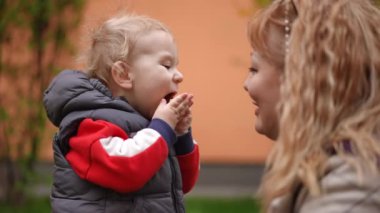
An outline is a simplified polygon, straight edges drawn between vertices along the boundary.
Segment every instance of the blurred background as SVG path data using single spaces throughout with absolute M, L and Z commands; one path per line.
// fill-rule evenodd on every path
M 250 48 L 246 34 L 246 26 L 249 19 L 256 10 L 269 2 L 269 0 L 195 0 L 189 1 L 167 0 L 0 0 L 0 212 L 50 212 L 48 199 L 50 191 L 51 173 L 53 167 L 51 141 L 56 129 L 47 119 L 41 102 L 43 93 L 52 78 L 63 69 L 83 69 L 76 59 L 79 53 L 89 45 L 88 36 L 92 29 L 111 16 L 123 13 L 133 13 L 153 17 L 165 23 L 171 30 L 177 42 L 180 60 L 179 67 L 185 78 L 179 90 L 193 93 L 195 97 L 193 109 L 193 135 L 200 146 L 201 156 L 201 171 L 199 180 L 195 188 L 186 196 L 186 206 L 189 213 L 214 212 L 254 212 L 259 210 L 254 196 L 262 174 L 264 160 L 271 147 L 271 142 L 266 138 L 257 134 L 254 129 L 254 107 L 243 88 L 243 83 L 248 72 Z

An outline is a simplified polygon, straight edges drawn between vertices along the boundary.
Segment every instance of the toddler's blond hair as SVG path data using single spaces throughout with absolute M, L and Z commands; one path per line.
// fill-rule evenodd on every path
M 110 71 L 114 63 L 118 61 L 122 61 L 128 63 L 129 58 L 136 42 L 140 36 L 153 31 L 159 30 L 170 33 L 169 29 L 164 24 L 157 20 L 145 16 L 131 15 L 125 15 L 121 16 L 118 16 L 111 18 L 106 21 L 93 31 L 90 39 L 91 45 L 88 50 L 83 56 L 83 58 L 86 62 L 85 72 L 91 77 L 98 78 L 108 85 L 110 76 Z

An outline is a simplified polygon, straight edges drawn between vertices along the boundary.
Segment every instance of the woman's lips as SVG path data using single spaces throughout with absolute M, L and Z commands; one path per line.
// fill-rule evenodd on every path
M 255 112 L 256 117 L 259 113 L 259 108 L 256 102 L 254 101 L 252 101 L 252 102 L 256 109 Z

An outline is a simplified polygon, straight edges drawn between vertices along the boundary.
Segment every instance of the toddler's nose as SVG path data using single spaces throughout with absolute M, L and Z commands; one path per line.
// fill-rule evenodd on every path
M 179 71 L 178 70 L 174 73 L 173 80 L 175 83 L 181 83 L 183 80 L 183 74 Z

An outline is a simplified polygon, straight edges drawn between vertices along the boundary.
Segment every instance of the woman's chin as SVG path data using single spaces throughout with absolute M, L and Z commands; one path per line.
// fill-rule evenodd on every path
M 256 132 L 267 137 L 268 138 L 272 140 L 276 140 L 278 135 L 275 130 L 274 132 L 273 129 L 264 128 L 263 126 L 258 124 L 259 123 L 256 123 L 255 128 Z

